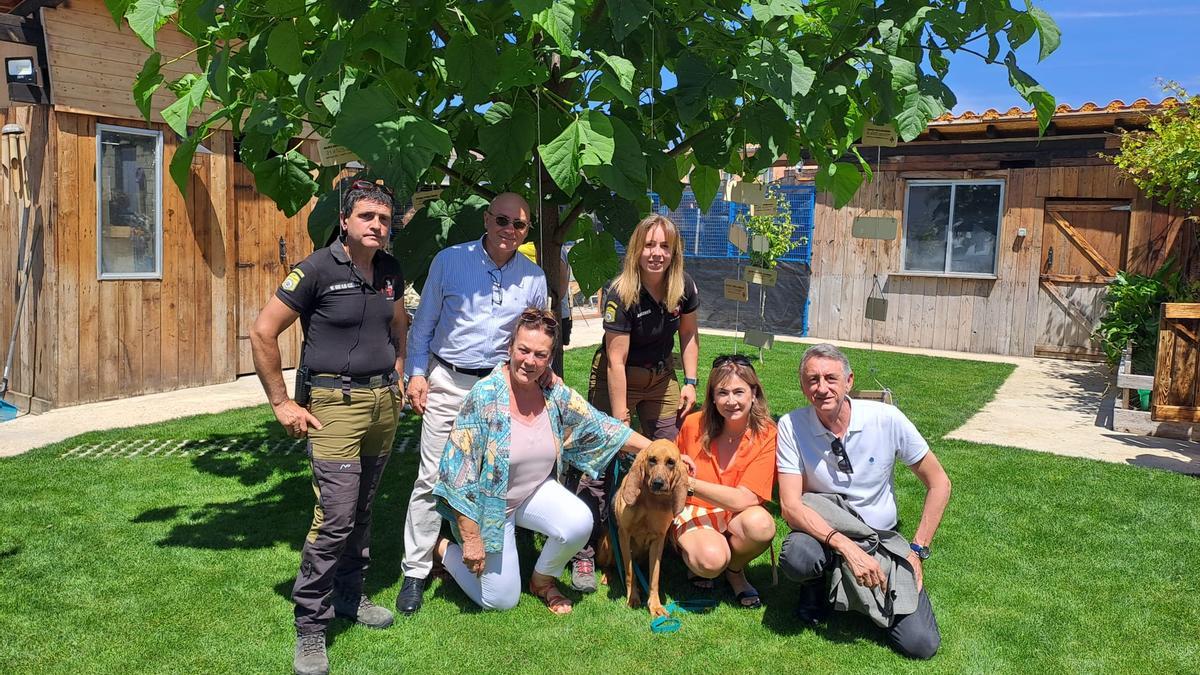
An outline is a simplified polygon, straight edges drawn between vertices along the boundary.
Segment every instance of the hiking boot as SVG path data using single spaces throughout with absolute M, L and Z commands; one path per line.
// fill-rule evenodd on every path
M 340 595 L 335 597 L 333 604 L 336 616 L 352 620 L 359 624 L 370 628 L 383 629 L 392 625 L 394 618 L 392 612 L 375 604 L 365 595 L 358 596 L 357 604 L 355 604 L 353 595 L 349 596 Z
M 297 635 L 294 655 L 293 667 L 295 675 L 326 675 L 330 672 L 326 650 L 326 635 L 324 631 L 315 633 Z
M 427 579 L 415 577 L 405 577 L 400 591 L 397 598 L 396 605 L 397 610 L 406 615 L 411 615 L 417 612 L 421 607 L 423 603 L 423 593 Z
M 571 564 L 571 587 L 579 592 L 590 593 L 597 591 L 597 585 L 594 562 L 592 558 L 585 558 L 581 557 L 573 560 Z

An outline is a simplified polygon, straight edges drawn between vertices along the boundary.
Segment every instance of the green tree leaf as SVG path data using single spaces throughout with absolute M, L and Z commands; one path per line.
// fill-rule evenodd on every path
M 802 15 L 806 12 L 803 3 L 798 0 L 752 0 L 749 5 L 752 16 L 759 21 L 766 21 L 781 16 L 789 16 Z
M 185 83 L 178 95 L 177 100 L 162 110 L 160 114 L 165 122 L 180 136 L 187 136 L 187 127 L 188 121 L 193 113 L 204 101 L 208 88 L 208 79 L 193 75 L 188 75 L 180 81 Z
M 153 95 L 164 81 L 164 76 L 160 73 L 161 53 L 155 52 L 148 57 L 134 82 L 133 89 L 133 99 L 144 119 L 150 122 L 151 106 Z
M 811 88 L 816 76 L 815 71 L 805 66 L 802 57 L 791 49 L 778 47 L 769 40 L 763 38 L 752 41 L 744 57 L 739 61 L 738 72 L 739 78 L 775 97 L 786 110 L 791 110 L 791 103 L 795 98 L 807 95 Z
M 702 165 L 697 165 L 692 169 L 690 180 L 691 186 L 696 198 L 698 206 L 702 212 L 707 213 L 715 198 L 721 182 L 720 173 L 718 169 Z
M 636 107 L 637 92 L 635 92 L 633 82 L 636 71 L 634 64 L 629 60 L 617 55 L 610 55 L 603 52 L 597 52 L 606 67 L 606 75 L 610 74 L 616 79 L 617 92 L 614 92 L 630 107 Z
M 337 122 L 331 133 L 331 140 L 355 153 L 361 160 L 399 194 L 411 194 L 423 173 L 429 168 L 434 158 L 449 155 L 452 149 L 451 139 L 446 131 L 423 118 L 409 114 L 397 114 L 395 102 L 381 86 L 352 91 L 348 94 Z
M 1015 53 L 1010 51 L 1005 58 L 1005 63 L 1008 68 L 1010 85 L 1028 102 L 1034 107 L 1039 123 L 1039 134 L 1044 134 L 1053 117 L 1056 105 L 1054 97 L 1041 85 L 1036 80 L 1020 69 L 1017 65 Z
M 1038 7 L 1030 7 L 1028 14 L 1036 24 L 1039 37 L 1040 50 L 1039 55 L 1039 61 L 1045 59 L 1059 47 L 1061 42 L 1061 30 L 1051 16 L 1044 10 Z
M 572 248 L 568 256 L 573 273 L 582 293 L 589 296 L 593 294 L 614 278 L 619 268 L 620 261 L 617 255 L 613 236 L 606 231 L 601 231 L 584 238 Z
M 611 161 L 599 164 L 596 169 L 598 177 L 605 185 L 624 198 L 634 200 L 645 196 L 647 189 L 646 161 L 638 138 L 621 119 L 613 117 L 611 121 L 613 133 L 614 150 Z
M 274 200 L 287 217 L 297 214 L 312 198 L 319 187 L 310 174 L 310 161 L 298 152 L 293 150 L 285 154 L 272 157 L 249 167 L 254 175 L 256 188 L 261 192 Z
M 302 57 L 302 50 L 298 34 L 294 23 L 288 19 L 279 23 L 270 33 L 267 44 L 267 53 L 271 63 L 281 71 L 289 75 L 295 75 L 303 72 L 304 68 Z
M 387 22 L 353 41 L 357 50 L 373 50 L 381 56 L 401 66 L 405 64 L 409 36 L 407 27 L 404 21 L 400 19 L 396 19 Z
M 817 188 L 831 193 L 834 198 L 834 207 L 840 209 L 850 202 L 862 182 L 863 178 L 857 167 L 851 164 L 842 162 L 835 162 L 819 168 L 815 178 L 815 183 Z
M 465 103 L 470 106 L 480 103 L 486 100 L 499 76 L 498 58 L 494 45 L 487 37 L 459 34 L 451 40 L 446 50 L 446 71 L 450 83 L 460 88 Z
M 202 132 L 198 131 L 185 139 L 176 148 L 169 165 L 169 174 L 182 195 L 186 197 L 191 175 L 191 164 L 202 137 Z
M 674 158 L 666 156 L 660 153 L 655 153 L 650 156 L 650 161 L 655 162 L 653 173 L 653 189 L 659 196 L 662 203 L 672 210 L 677 209 L 681 201 L 684 188 L 679 169 L 680 162 Z
M 124 14 L 132 31 L 151 51 L 156 51 L 155 40 L 155 34 L 178 9 L 177 0 L 132 0 L 128 6 Z
M 132 0 L 105 0 L 105 4 L 109 11 L 117 27 L 120 28 L 122 21 L 125 17 Z
M 486 124 L 478 129 L 479 144 L 485 155 L 484 165 L 495 185 L 506 185 L 515 177 L 529 168 L 529 156 L 536 143 L 536 113 L 530 103 L 523 99 L 515 108 L 507 103 L 497 103 L 492 105 L 484 116 Z
M 713 96 L 723 96 L 733 89 L 733 82 L 709 66 L 706 61 L 690 52 L 686 52 L 680 58 L 676 67 L 676 73 L 678 80 L 675 95 L 676 106 L 679 113 L 680 122 L 686 124 L 695 119 L 699 112 L 709 105 Z
M 338 189 L 330 189 L 321 193 L 309 214 L 307 222 L 307 229 L 311 240 L 315 247 L 319 248 L 329 242 L 335 230 L 340 227 L 340 205 L 341 197 Z
M 562 53 L 570 53 L 574 46 L 574 35 L 578 31 L 580 19 L 576 13 L 575 0 L 556 0 L 548 3 L 541 0 L 514 0 L 514 5 L 522 14 L 531 18 L 531 22 L 545 32 Z
M 559 187 L 569 195 L 573 194 L 582 179 L 581 170 L 588 166 L 600 166 L 613 160 L 614 146 L 612 121 L 599 110 L 588 110 L 583 113 L 553 140 L 539 147 L 539 154 L 548 172 Z
M 535 60 L 531 52 L 527 49 L 520 47 L 510 47 L 502 49 L 499 56 L 497 81 L 495 89 L 501 92 L 514 88 L 540 84 L 546 81 L 549 75 L 545 65 Z
M 612 36 L 618 41 L 623 41 L 648 18 L 651 7 L 649 0 L 608 0 L 606 9 L 610 20 Z
M 462 195 L 433 201 L 417 212 L 407 226 L 397 232 L 393 244 L 393 252 L 399 259 L 404 261 L 406 278 L 418 289 L 423 287 L 431 261 L 437 252 L 446 247 L 478 238 L 483 229 L 483 217 L 488 205 L 487 201 L 476 195 Z

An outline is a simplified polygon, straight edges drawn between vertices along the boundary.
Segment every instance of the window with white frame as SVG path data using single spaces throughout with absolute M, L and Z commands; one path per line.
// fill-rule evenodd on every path
M 99 279 L 153 279 L 162 277 L 162 169 L 163 141 L 161 131 L 129 128 L 97 124 L 97 251 Z
M 909 181 L 904 215 L 903 270 L 909 272 L 962 275 L 995 275 L 997 247 L 1002 219 L 1004 181 Z

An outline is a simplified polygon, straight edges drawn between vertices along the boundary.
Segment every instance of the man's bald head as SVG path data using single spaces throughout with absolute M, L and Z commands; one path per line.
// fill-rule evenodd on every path
M 531 211 L 528 202 L 519 194 L 512 192 L 504 192 L 493 198 L 489 205 L 494 213 L 501 213 L 507 215 L 511 212 L 513 216 L 520 217 L 527 220 Z M 517 212 L 523 214 L 522 216 L 517 216 Z

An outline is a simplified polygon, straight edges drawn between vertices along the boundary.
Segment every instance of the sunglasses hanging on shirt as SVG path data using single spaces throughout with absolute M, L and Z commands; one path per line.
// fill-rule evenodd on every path
M 831 450 L 837 458 L 837 466 L 838 470 L 848 475 L 853 474 L 853 469 L 843 444 L 840 438 L 834 438 L 831 444 Z

